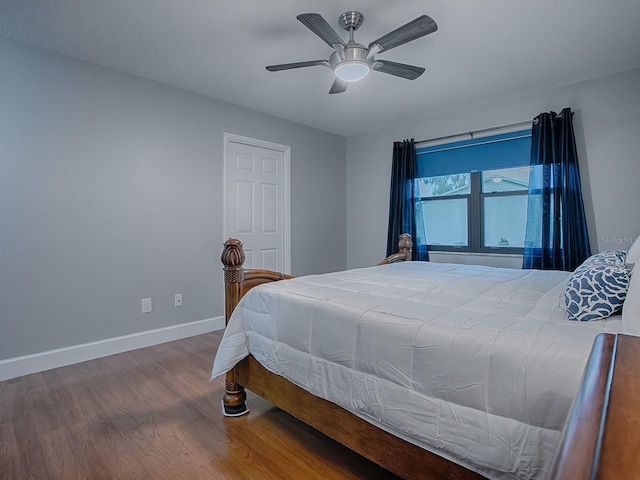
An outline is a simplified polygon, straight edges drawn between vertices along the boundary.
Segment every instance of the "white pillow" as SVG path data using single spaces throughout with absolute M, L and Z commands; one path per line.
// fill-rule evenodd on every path
M 622 311 L 622 325 L 623 333 L 640 336 L 640 272 L 631 275 L 629 286 Z
M 639 235 L 628 250 L 625 262 L 628 264 L 633 264 L 638 263 L 638 260 L 640 260 L 640 235 Z

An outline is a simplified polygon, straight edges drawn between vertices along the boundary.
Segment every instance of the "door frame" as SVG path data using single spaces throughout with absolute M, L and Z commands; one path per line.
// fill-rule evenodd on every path
M 290 155 L 291 147 L 287 145 L 279 144 L 236 134 L 224 132 L 224 146 L 223 161 L 224 165 L 223 192 L 223 243 L 229 238 L 229 234 L 227 230 L 227 209 L 228 205 L 227 198 L 227 166 L 229 147 L 230 143 L 237 143 L 272 150 L 283 153 L 283 209 L 282 213 L 283 251 L 283 273 L 287 274 L 291 274 L 291 232 L 290 228 L 291 218 L 290 191 Z

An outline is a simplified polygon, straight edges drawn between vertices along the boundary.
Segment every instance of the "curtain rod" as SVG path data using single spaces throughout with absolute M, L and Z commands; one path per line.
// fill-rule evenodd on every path
M 424 140 L 414 141 L 415 144 L 425 143 L 430 142 L 444 140 L 451 138 L 459 137 L 465 135 L 469 135 L 473 139 L 475 134 L 482 133 L 514 127 L 528 125 L 532 125 L 537 123 L 537 117 L 531 120 L 512 123 L 498 126 L 481 129 L 473 131 L 464 132 L 456 134 L 448 135 Z M 557 119 L 562 116 L 561 112 L 560 114 L 556 114 Z M 574 116 L 575 112 L 571 112 L 571 116 Z
M 534 124 L 535 119 L 532 120 L 522 121 L 498 126 L 481 129 L 478 130 L 465 132 L 428 139 L 416 141 L 413 143 L 417 144 L 430 142 L 437 141 L 468 135 L 473 139 L 475 134 L 482 133 L 514 127 Z

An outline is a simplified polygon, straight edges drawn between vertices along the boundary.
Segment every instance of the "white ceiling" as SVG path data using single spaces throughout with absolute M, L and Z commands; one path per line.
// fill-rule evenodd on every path
M 349 0 L 103 0 L 0 0 L 0 36 L 209 96 L 348 137 L 360 133 L 441 113 L 640 67 L 640 0 L 431 0 Z M 380 54 L 378 58 L 426 67 L 426 72 L 414 82 L 375 71 L 342 94 L 328 95 L 334 74 L 324 66 L 271 73 L 265 70 L 266 65 L 328 58 L 333 50 L 296 19 L 298 13 L 320 13 L 346 39 L 347 35 L 338 24 L 338 16 L 349 9 L 364 13 L 364 23 L 356 33 L 356 40 L 364 45 L 422 14 L 430 15 L 440 27 L 435 33 Z

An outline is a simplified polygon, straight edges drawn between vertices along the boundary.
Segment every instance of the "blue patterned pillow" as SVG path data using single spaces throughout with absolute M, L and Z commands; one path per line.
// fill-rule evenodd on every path
M 621 308 L 625 300 L 629 284 L 629 272 L 622 263 L 603 260 L 590 262 L 586 261 L 571 274 L 567 282 L 565 293 L 565 306 L 569 320 L 586 321 L 607 318 Z

